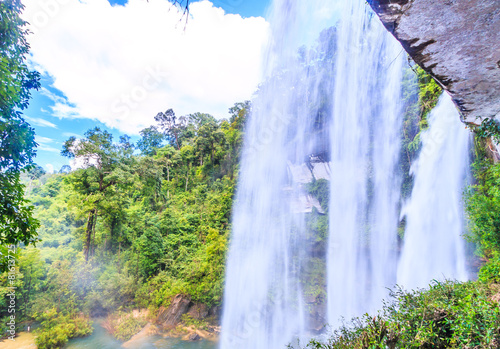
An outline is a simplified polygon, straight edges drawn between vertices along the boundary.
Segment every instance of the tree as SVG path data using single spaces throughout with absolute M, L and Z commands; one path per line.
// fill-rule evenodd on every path
M 246 120 L 251 111 L 251 102 L 247 100 L 248 101 L 235 103 L 234 107 L 229 108 L 229 112 L 231 116 L 230 120 L 231 126 L 241 131 L 242 131 Z
M 67 174 L 70 173 L 72 169 L 71 170 L 71 166 L 67 165 L 63 165 L 59 171 L 60 174 L 65 173 L 63 174 Z
M 137 143 L 137 148 L 141 151 L 143 155 L 155 155 L 158 148 L 162 147 L 162 144 L 165 139 L 165 135 L 158 131 L 158 130 L 154 125 L 144 129 L 139 132 L 142 137 Z
M 21 111 L 27 108 L 31 94 L 29 90 L 40 88 L 40 78 L 37 72 L 29 70 L 26 64 L 26 57 L 29 51 L 29 46 L 25 37 L 29 33 L 24 27 L 26 23 L 20 17 L 23 7 L 20 0 L 0 1 L 0 137 L 0 244 L 16 244 L 20 242 L 27 244 L 36 241 L 36 233 L 37 223 L 32 214 L 33 210 L 23 197 L 24 187 L 21 183 L 19 177 L 20 171 L 29 168 L 33 161 L 36 144 L 34 138 L 34 130 L 24 119 Z
M 38 179 L 42 176 L 46 174 L 46 172 L 42 167 L 38 165 L 34 165 L 29 169 L 27 173 L 29 179 L 34 180 Z
M 159 127 L 172 145 L 175 145 L 179 151 L 182 144 L 181 145 L 180 135 L 186 127 L 187 122 L 187 118 L 183 116 L 179 117 L 180 118 L 176 117 L 175 112 L 171 109 L 166 110 L 168 111 L 158 113 L 155 117 L 155 121 L 158 123 Z
M 194 149 L 191 145 L 184 145 L 180 150 L 180 154 L 183 162 L 185 166 L 186 179 L 185 180 L 185 191 L 189 190 L 188 189 L 189 175 L 191 171 L 195 158 L 195 154 Z
M 197 136 L 195 142 L 197 148 L 200 154 L 201 160 L 202 160 L 204 156 L 208 156 L 210 159 L 210 163 L 213 167 L 214 163 L 214 159 L 216 156 L 216 150 L 219 145 L 224 146 L 226 141 L 225 136 L 222 130 L 220 130 L 219 126 L 216 120 L 212 116 L 208 115 L 206 122 L 200 124 L 197 130 Z M 200 165 L 203 165 L 203 161 L 200 161 Z
M 88 215 L 85 231 L 84 255 L 87 262 L 95 247 L 94 241 L 97 221 L 100 211 L 115 207 L 109 203 L 112 197 L 118 195 L 115 186 L 119 183 L 125 182 L 122 168 L 127 166 L 127 161 L 131 156 L 133 151 L 128 136 L 121 136 L 119 144 L 114 144 L 112 134 L 97 127 L 87 131 L 84 139 L 77 140 L 73 136 L 65 142 L 61 154 L 70 158 L 76 158 L 83 162 L 85 168 L 75 171 L 72 178 L 72 183 L 76 191 L 82 195 L 83 201 L 80 206 Z

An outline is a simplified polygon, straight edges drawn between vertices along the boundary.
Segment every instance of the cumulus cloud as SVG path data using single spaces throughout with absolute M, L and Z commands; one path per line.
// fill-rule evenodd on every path
M 172 108 L 180 115 L 198 111 L 211 113 L 217 117 L 226 117 L 228 108 L 234 103 L 250 98 L 261 79 L 261 54 L 267 40 L 269 29 L 268 23 L 262 18 L 243 18 L 238 15 L 228 14 L 208 1 L 192 3 L 187 24 L 180 13 L 166 0 L 131 0 L 124 6 L 111 6 L 107 0 L 25 0 L 24 18 L 30 23 L 33 34 L 29 36 L 32 52 L 32 65 L 53 78 L 53 86 L 64 93 L 66 98 L 54 95 L 47 90 L 41 91 L 53 100 L 52 114 L 61 118 L 91 118 L 102 122 L 123 132 L 135 133 L 153 123 L 157 112 Z

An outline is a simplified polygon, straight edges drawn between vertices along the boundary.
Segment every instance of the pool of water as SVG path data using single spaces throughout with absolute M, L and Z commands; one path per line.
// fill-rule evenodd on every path
M 134 344 L 126 347 L 127 349 L 209 349 L 216 349 L 216 343 L 202 340 L 202 341 L 191 342 L 173 338 L 164 338 L 160 336 L 152 336 L 134 342 Z M 94 331 L 91 335 L 86 337 L 73 339 L 69 341 L 65 348 L 69 349 L 121 349 L 125 348 L 122 343 L 107 333 L 105 329 L 100 325 L 99 321 L 94 321 Z

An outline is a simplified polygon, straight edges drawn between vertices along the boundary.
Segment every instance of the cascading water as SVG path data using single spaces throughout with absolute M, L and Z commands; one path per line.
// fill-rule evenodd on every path
M 363 1 L 345 1 L 339 30 L 331 134 L 331 154 L 332 170 L 330 204 L 330 238 L 328 254 L 328 317 L 330 325 L 337 325 L 341 316 L 349 319 L 376 308 L 387 293 L 386 288 L 395 284 L 396 252 L 398 216 L 397 209 L 401 181 L 397 171 L 402 118 L 401 105 L 401 93 L 402 63 L 405 58 L 400 45 L 387 32 Z
M 404 207 L 402 212 L 406 217 L 405 241 L 398 272 L 398 284 L 407 288 L 426 287 L 434 279 L 441 280 L 445 278 L 463 280 L 468 279 L 465 264 L 464 243 L 462 237 L 464 226 L 463 208 L 461 202 L 462 193 L 468 176 L 470 134 L 460 120 L 458 112 L 449 95 L 444 92 L 437 105 L 429 115 L 429 128 L 422 136 L 422 148 L 417 161 L 410 169 L 414 175 L 414 186 L 410 200 Z
M 267 77 L 252 104 L 253 109 L 246 126 L 237 194 L 233 211 L 232 232 L 227 264 L 220 349 L 281 349 L 296 338 L 307 338 L 327 323 L 336 327 L 341 317 L 349 318 L 378 308 L 397 278 L 397 232 L 399 221 L 401 174 L 398 168 L 402 122 L 402 73 L 405 54 L 398 42 L 386 31 L 364 0 L 275 0 L 270 18 L 273 33 L 267 57 Z M 416 170 L 414 194 L 410 202 L 425 206 L 425 188 L 420 189 L 420 170 Z M 407 241 L 403 259 L 413 260 L 406 251 L 416 232 L 409 231 L 426 227 L 412 227 L 409 210 L 407 214 Z M 310 45 L 319 34 L 317 45 L 309 49 L 301 45 Z M 442 174 L 436 167 L 431 170 L 437 177 Z M 453 252 L 455 257 L 462 253 L 458 246 Z M 320 230 L 327 217 L 328 229 Z
M 305 265 L 313 253 L 303 213 L 321 209 L 317 201 L 308 194 L 306 187 L 311 178 L 327 177 L 329 169 L 321 154 L 327 153 L 325 120 L 329 113 L 331 87 L 333 32 L 325 31 L 316 51 L 297 53 L 301 45 L 311 43 L 311 39 L 317 37 L 321 29 L 333 24 L 331 17 L 335 13 L 329 0 L 297 1 L 278 0 L 274 2 L 271 17 L 273 35 L 266 61 L 272 66 L 266 67 L 269 74 L 252 105 L 252 113 L 245 130 L 245 142 L 241 163 L 238 188 L 233 212 L 231 246 L 228 255 L 221 340 L 221 349 L 250 349 L 283 348 L 295 337 L 302 335 L 309 326 L 309 315 L 306 309 L 304 285 L 308 266 Z

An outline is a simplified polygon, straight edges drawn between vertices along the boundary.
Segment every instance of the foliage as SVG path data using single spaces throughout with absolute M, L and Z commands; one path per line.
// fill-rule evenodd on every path
M 23 7 L 20 0 L 0 1 L 0 164 L 0 244 L 16 244 L 20 242 L 26 244 L 35 242 L 37 224 L 32 215 L 32 208 L 27 205 L 27 201 L 23 199 L 24 187 L 19 180 L 19 172 L 24 169 L 28 169 L 34 158 L 36 145 L 34 137 L 34 130 L 25 120 L 21 111 L 27 108 L 31 89 L 39 89 L 39 73 L 29 70 L 25 62 L 29 51 L 29 45 L 25 39 L 28 32 L 25 28 L 25 22 L 20 17 Z
M 88 332 L 83 320 L 91 316 L 119 315 L 124 320 L 115 323 L 117 337 L 124 340 L 136 332 L 144 322 L 123 316 L 131 309 L 139 307 L 155 309 L 168 305 L 173 296 L 179 293 L 189 294 L 194 302 L 219 306 L 222 297 L 229 222 L 243 128 L 250 103 L 237 103 L 231 110 L 230 120 L 219 121 L 207 114 L 197 113 L 181 117 L 184 122 L 175 124 L 179 149 L 171 130 L 161 135 L 169 144 L 143 143 L 141 154 L 133 155 L 133 146 L 125 136 L 115 143 L 110 132 L 97 128 L 87 131 L 83 140 L 71 138 L 64 144 L 63 153 L 83 164 L 83 168 L 46 175 L 36 168 L 23 176 L 35 215 L 40 222 L 38 229 L 40 240 L 38 248 L 19 248 L 17 257 L 16 292 L 22 299 L 16 312 L 16 321 L 37 321 L 42 323 L 38 333 L 38 346 L 46 348 L 61 347 L 69 338 Z M 0 275 L 0 285 L 7 285 L 8 274 Z M 0 309 L 0 318 L 8 315 L 5 306 Z M 8 291 L 4 286 L 0 291 L 5 295 Z M 2 296 L 0 306 L 8 300 Z
M 92 333 L 92 323 L 89 318 L 81 315 L 65 315 L 61 316 L 56 310 L 55 307 L 37 316 L 37 320 L 41 322 L 41 326 L 38 330 L 37 328 L 35 341 L 39 349 L 50 349 L 63 348 L 70 338 L 85 336 Z
M 482 266 L 478 274 L 478 279 L 483 282 L 488 283 L 500 283 L 500 255 L 496 250 L 490 257 L 488 261 Z
M 488 138 L 493 139 L 496 143 L 500 143 L 500 124 L 497 120 L 489 118 L 485 118 L 479 126 L 471 124 L 468 125 L 474 132 L 476 137 L 480 139 L 484 139 Z
M 500 217 L 498 213 L 500 210 L 500 164 L 494 164 L 485 159 L 475 163 L 475 175 L 479 182 L 475 185 L 471 186 L 466 196 L 466 209 L 468 214 L 470 230 L 469 237 L 477 246 L 481 255 L 488 256 L 495 252 L 500 252 Z
M 0 192 L 0 244 L 16 244 L 20 242 L 27 244 L 32 243 L 36 241 L 36 230 L 39 224 L 33 217 L 33 207 L 26 205 L 29 201 L 24 198 L 24 187 L 21 183 L 19 173 L 14 171 L 0 172 L 0 188 L 2 188 Z
M 203 319 L 197 319 L 188 314 L 183 314 L 181 317 L 181 321 L 184 326 L 189 327 L 193 327 L 197 329 L 207 330 L 206 329 L 210 326 L 209 325 L 207 321 Z
M 330 192 L 329 187 L 330 185 L 328 180 L 323 179 L 319 179 L 307 184 L 306 187 L 307 191 L 314 197 L 318 199 L 322 209 L 326 212 L 328 212 L 329 194 Z
M 442 282 L 434 281 L 428 290 L 405 291 L 399 288 L 394 289 L 391 294 L 392 300 L 386 303 L 381 311 L 375 316 L 370 316 L 366 314 L 335 331 L 329 342 L 325 344 L 313 340 L 305 348 L 322 348 L 326 349 L 355 348 L 371 349 L 382 348 L 497 348 L 500 342 L 500 310 L 497 303 L 490 298 L 500 290 L 480 282 L 455 283 L 450 281 Z
M 155 155 L 157 150 L 157 149 L 161 147 L 165 137 L 155 126 L 151 126 L 151 127 L 141 130 L 139 134 L 143 137 L 137 142 L 137 148 L 145 155 Z
M 404 72 L 402 86 L 402 92 L 405 111 L 404 116 L 401 142 L 402 144 L 400 156 L 400 170 L 403 176 L 402 187 L 402 198 L 408 198 L 411 192 L 413 185 L 413 178 L 411 174 L 410 169 L 417 157 L 421 146 L 420 136 L 422 131 L 426 130 L 428 126 L 427 117 L 430 111 L 434 108 L 437 103 L 442 90 L 432 77 L 428 74 L 419 66 L 409 60 L 408 67 Z

